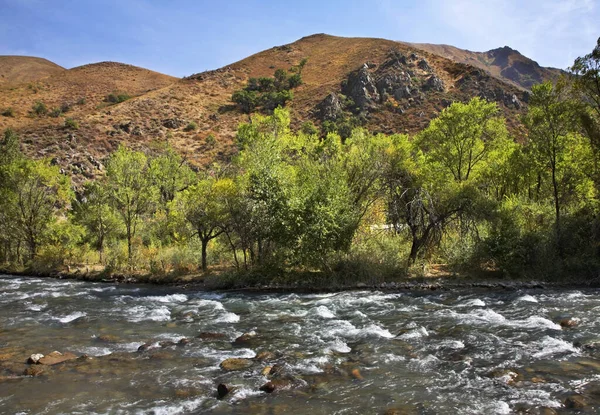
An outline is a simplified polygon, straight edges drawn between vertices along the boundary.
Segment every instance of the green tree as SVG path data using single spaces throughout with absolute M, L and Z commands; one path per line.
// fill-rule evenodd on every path
M 69 202 L 71 198 L 70 182 L 67 177 L 60 174 L 58 166 L 53 166 L 46 160 L 35 161 L 23 159 L 18 164 L 14 172 L 14 181 L 17 185 L 13 189 L 16 206 L 15 225 L 18 235 L 26 243 L 29 251 L 31 261 L 36 257 L 39 247 L 48 237 L 47 231 L 54 220 L 59 209 L 65 207 Z
M 555 87 L 549 82 L 533 86 L 528 113 L 524 118 L 524 122 L 528 130 L 528 139 L 527 146 L 533 160 L 539 166 L 540 176 L 549 171 L 552 197 L 554 209 L 556 238 L 559 250 L 561 253 L 561 217 L 568 197 L 574 196 L 574 191 L 580 176 L 577 163 L 584 158 L 585 147 L 579 135 L 575 133 L 577 126 L 577 105 L 566 94 L 566 85 L 560 81 Z
M 184 158 L 177 154 L 173 148 L 169 146 L 168 147 L 160 149 L 161 153 L 150 159 L 149 173 L 153 184 L 158 189 L 160 206 L 168 213 L 168 209 L 169 203 L 173 201 L 177 193 L 184 190 L 196 181 L 196 176 Z
M 207 177 L 183 191 L 178 193 L 172 204 L 175 208 L 171 210 L 173 215 L 178 216 L 186 221 L 191 228 L 193 233 L 201 240 L 201 262 L 202 270 L 206 272 L 208 268 L 207 255 L 207 250 L 209 242 L 219 236 L 224 232 L 227 221 L 224 195 L 228 192 L 231 184 L 229 179 L 217 180 L 211 177 Z
M 507 142 L 508 133 L 503 118 L 498 115 L 499 111 L 495 103 L 489 103 L 479 98 L 473 98 L 469 103 L 463 104 L 458 102 L 443 110 L 439 117 L 431 121 L 430 125 L 419 135 L 419 144 L 429 161 L 451 175 L 456 182 L 467 181 L 483 167 L 493 151 Z
M 122 146 L 112 154 L 106 166 L 107 188 L 111 204 L 117 211 L 125 227 L 128 249 L 128 259 L 131 267 L 133 258 L 132 241 L 136 234 L 138 227 L 144 216 L 153 211 L 157 198 L 157 190 L 152 181 L 147 158 L 144 153 L 130 150 Z
M 88 239 L 98 251 L 101 263 L 104 262 L 103 255 L 106 242 L 111 237 L 116 235 L 119 229 L 119 219 L 111 205 L 110 194 L 105 183 L 94 181 L 86 183 L 80 200 L 74 203 L 73 208 L 74 218 L 74 222 L 81 225 L 85 228 Z

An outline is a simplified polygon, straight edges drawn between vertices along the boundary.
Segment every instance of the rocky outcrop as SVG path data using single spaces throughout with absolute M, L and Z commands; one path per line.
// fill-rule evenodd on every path
M 162 121 L 162 125 L 166 128 L 171 129 L 176 129 L 181 127 L 185 125 L 185 121 L 181 119 L 177 118 L 169 118 L 171 119 L 166 119 Z
M 317 110 L 319 118 L 324 121 L 334 121 L 342 115 L 343 109 L 338 97 L 335 93 L 332 92 L 318 105 Z
M 380 100 L 380 96 L 373 78 L 366 63 L 359 70 L 351 74 L 343 90 L 344 94 L 351 98 L 360 109 L 363 110 L 374 107 Z
M 433 75 L 429 77 L 424 85 L 424 89 L 429 90 L 441 92 L 445 91 L 444 90 L 444 84 L 442 80 L 438 77 L 435 75 Z
M 377 81 L 377 86 L 382 102 L 386 100 L 387 96 L 392 96 L 397 100 L 411 97 L 411 78 L 403 71 L 398 72 L 391 72 L 384 75 Z
M 432 69 L 426 59 L 422 58 L 424 59 L 419 60 L 417 64 L 417 67 L 422 70 L 426 72 L 432 72 Z

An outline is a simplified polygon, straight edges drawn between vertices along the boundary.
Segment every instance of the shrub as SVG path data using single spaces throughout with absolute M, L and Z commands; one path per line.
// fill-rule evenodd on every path
M 14 117 L 15 113 L 13 108 L 11 107 L 8 108 L 2 111 L 2 116 L 9 117 Z
M 242 112 L 249 113 L 253 111 L 256 108 L 258 99 L 256 94 L 254 91 L 238 90 L 233 93 L 232 97 L 232 101 L 236 103 L 239 107 Z
M 86 99 L 85 97 L 81 97 L 76 103 L 78 105 L 85 105 L 86 103 Z
M 296 88 L 302 84 L 302 79 L 300 74 L 299 73 L 295 73 L 288 78 L 288 85 L 290 89 Z
M 67 128 L 76 130 L 79 129 L 79 125 L 77 121 L 72 118 L 66 118 L 65 121 L 65 127 Z
M 313 135 L 318 134 L 319 131 L 312 121 L 306 121 L 302 124 L 301 128 L 301 132 L 307 135 Z
M 57 118 L 61 116 L 62 114 L 62 112 L 60 108 L 54 108 L 49 112 L 49 116 L 55 118 Z
M 114 104 L 120 103 L 130 99 L 132 97 L 126 93 L 121 93 L 113 92 L 106 96 L 105 101 Z
M 72 105 L 66 102 L 61 104 L 60 110 L 62 113 L 66 113 L 70 111 L 72 107 Z
M 43 102 L 39 101 L 36 101 L 34 105 L 32 106 L 32 110 L 33 114 L 39 116 L 43 116 L 47 114 L 48 110 L 46 106 Z
M 197 123 L 193 121 L 192 121 L 185 127 L 184 131 L 193 131 L 197 129 L 198 127 Z
M 215 143 L 216 145 L 216 140 L 214 136 L 215 135 L 209 134 L 206 138 L 206 142 L 210 147 L 214 147 Z

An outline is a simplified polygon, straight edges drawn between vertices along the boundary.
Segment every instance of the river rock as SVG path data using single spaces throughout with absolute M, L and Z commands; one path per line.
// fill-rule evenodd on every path
M 31 365 L 24 370 L 23 373 L 24 376 L 36 377 L 49 374 L 49 370 L 48 370 L 47 366 L 37 365 Z
M 358 368 L 351 370 L 351 374 L 354 379 L 360 380 L 364 380 L 363 376 L 361 374 L 359 369 Z
M 222 340 L 227 338 L 227 335 L 223 333 L 207 332 L 200 332 L 196 337 L 204 341 L 207 341 Z
M 74 360 L 78 358 L 75 354 L 68 352 L 62 353 L 55 351 L 39 359 L 38 362 L 39 364 L 48 365 L 50 366 L 65 362 L 65 361 Z
M 256 332 L 252 332 L 248 333 L 245 333 L 240 336 L 234 340 L 233 345 L 238 346 L 244 346 L 251 342 L 256 336 Z
M 276 359 L 276 357 L 274 353 L 267 351 L 262 351 L 256 355 L 255 359 L 259 361 L 268 361 Z
M 43 354 L 39 354 L 39 353 L 37 354 L 33 354 L 28 358 L 27 363 L 30 364 L 38 364 L 40 359 L 41 359 L 45 356 Z
M 137 352 L 144 352 L 149 350 L 154 349 L 158 347 L 157 343 L 153 342 L 147 342 L 138 347 Z
M 566 318 L 559 321 L 559 325 L 563 328 L 571 328 L 577 326 L 579 323 L 578 319 Z
M 275 391 L 276 387 L 274 383 L 272 382 L 267 382 L 259 388 L 259 390 L 267 393 L 271 393 Z
M 191 343 L 191 340 L 187 338 L 182 338 L 177 342 L 177 346 L 185 346 Z
M 98 342 L 105 343 L 117 343 L 121 340 L 116 336 L 108 334 L 107 334 L 99 336 L 94 339 Z
M 569 396 L 564 400 L 564 404 L 566 408 L 571 409 L 584 409 L 587 405 L 587 401 L 582 395 L 576 394 L 574 394 Z
M 253 365 L 252 360 L 243 358 L 229 358 L 220 363 L 220 367 L 222 370 L 229 371 L 235 371 L 247 369 Z
M 217 395 L 218 399 L 222 399 L 227 395 L 235 389 L 225 384 L 222 383 L 217 386 Z

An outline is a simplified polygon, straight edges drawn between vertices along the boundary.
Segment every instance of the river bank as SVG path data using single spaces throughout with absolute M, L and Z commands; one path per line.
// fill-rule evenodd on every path
M 471 274 L 443 273 L 427 276 L 410 276 L 398 278 L 392 281 L 352 281 L 346 283 L 330 279 L 323 273 L 289 272 L 276 275 L 272 274 L 265 276 L 257 272 L 249 273 L 218 272 L 206 274 L 196 273 L 184 274 L 116 273 L 94 270 L 90 271 L 88 267 L 79 267 L 71 270 L 40 272 L 29 270 L 8 270 L 0 268 L 0 274 L 20 276 L 29 276 L 114 284 L 147 284 L 178 287 L 184 290 L 200 290 L 228 292 L 285 293 L 328 293 L 358 290 L 373 290 L 390 292 L 399 291 L 441 291 L 470 289 L 479 290 L 502 290 L 513 291 L 527 289 L 577 289 L 600 288 L 600 279 L 578 278 L 569 277 L 562 281 L 498 278 L 495 272 Z

